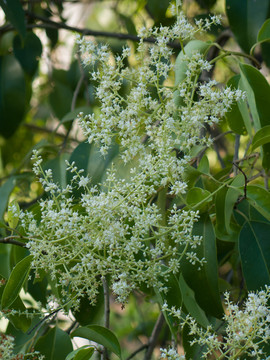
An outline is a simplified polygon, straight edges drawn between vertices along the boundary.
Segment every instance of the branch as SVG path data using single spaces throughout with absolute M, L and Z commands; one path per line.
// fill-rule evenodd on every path
M 22 237 L 18 236 L 7 236 L 9 237 L 2 238 L 0 239 L 0 243 L 6 244 L 10 244 L 18 246 L 25 248 L 26 246 L 26 244 L 20 241 L 16 240 L 17 239 L 22 239 Z
M 126 360 L 130 360 L 131 359 L 140 352 L 148 347 L 148 345 L 146 344 L 144 344 L 141 346 L 132 353 L 131 355 L 126 358 Z
M 163 315 L 161 312 L 157 320 L 154 328 L 151 335 L 148 343 L 148 347 L 145 355 L 144 360 L 150 360 L 155 347 L 158 339 L 158 337 L 163 326 L 165 320 Z
M 105 277 L 102 277 L 103 288 L 104 294 L 104 318 L 105 316 L 104 326 L 108 329 L 109 329 L 110 321 L 110 304 L 109 293 L 109 289 L 107 281 Z M 103 347 L 103 356 L 104 360 L 108 360 L 109 359 L 108 355 L 108 351 L 106 347 Z
M 85 36 L 86 35 L 97 37 L 115 38 L 125 40 L 130 40 L 136 42 L 138 42 L 142 39 L 138 36 L 129 34 L 109 32 L 103 31 L 97 31 L 85 28 L 80 28 L 68 25 L 62 22 L 59 23 L 51 20 L 45 17 L 40 16 L 27 11 L 25 12 L 28 16 L 30 18 L 42 21 L 42 24 L 28 24 L 25 26 L 29 29 L 38 28 L 47 28 L 62 29 L 79 33 Z M 0 28 L 0 35 L 5 33 L 16 29 L 10 25 L 6 25 Z M 172 48 L 177 49 L 181 49 L 181 44 L 174 42 L 169 42 L 167 45 Z M 146 38 L 142 41 L 149 43 L 156 43 L 156 38 Z

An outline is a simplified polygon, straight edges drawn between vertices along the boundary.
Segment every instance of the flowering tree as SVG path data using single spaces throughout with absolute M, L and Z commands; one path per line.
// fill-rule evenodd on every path
M 139 41 L 136 47 L 125 46 L 120 53 L 115 53 L 106 45 L 77 36 L 81 64 L 89 71 L 97 105 L 92 109 L 76 109 L 77 119 L 86 139 L 76 146 L 68 157 L 60 156 L 60 167 L 56 170 L 52 160 L 46 162 L 46 148 L 43 143 L 32 150 L 33 171 L 44 191 L 29 209 L 23 209 L 12 195 L 4 217 L 1 247 L 9 249 L 2 254 L 13 264 L 10 271 L 1 270 L 1 316 L 9 320 L 8 326 L 0 341 L 1 356 L 5 359 L 53 359 L 128 358 L 149 359 L 154 356 L 164 359 L 265 359 L 270 356 L 269 342 L 270 252 L 268 235 L 270 227 L 270 195 L 268 189 L 270 126 L 267 102 L 270 97 L 270 86 L 258 68 L 262 65 L 254 54 L 258 44 L 268 41 L 270 32 L 269 21 L 264 19 L 258 28 L 256 41 L 246 44 L 246 38 L 237 39 L 243 50 L 247 45 L 249 53 L 222 48 L 221 41 L 205 40 L 209 31 L 220 28 L 222 19 L 218 16 L 188 20 L 179 1 L 166 7 L 173 20 L 171 26 L 142 27 L 138 35 Z M 109 319 L 120 310 L 125 316 L 132 297 L 139 304 L 149 303 L 157 308 L 156 321 L 146 342 L 132 350 L 125 343 L 125 337 Z M 234 70 L 225 86 L 214 79 L 224 64 Z M 234 32 L 236 4 L 227 0 L 229 21 Z M 74 349 L 72 341 L 75 337 L 90 340 L 89 344 Z M 8 18 L 13 8 L 4 2 L 3 8 Z M 12 188 L 8 180 L 2 187 L 2 194 Z M 223 137 L 228 137 L 229 145 L 221 149 Z M 56 175 L 60 168 L 64 173 L 64 182 Z M 177 43 L 181 50 L 176 54 Z

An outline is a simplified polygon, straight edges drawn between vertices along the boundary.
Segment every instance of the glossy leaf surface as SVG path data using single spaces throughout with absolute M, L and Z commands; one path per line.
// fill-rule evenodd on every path
M 270 224 L 256 221 L 251 221 L 245 223 L 240 233 L 239 240 L 239 251 L 241 259 L 242 268 L 246 284 L 249 291 L 258 290 L 266 285 L 270 285 L 270 244 L 269 240 Z
M 2 308 L 8 308 L 15 300 L 18 296 L 24 284 L 28 277 L 30 271 L 31 265 L 32 257 L 33 256 L 29 255 L 19 262 L 13 269 L 6 285 L 3 293 L 1 302 Z
M 77 337 L 81 337 L 90 340 L 102 345 L 114 353 L 120 358 L 121 358 L 121 348 L 118 340 L 114 333 L 108 329 L 104 327 L 97 325 L 90 325 L 85 327 L 81 327 L 72 332 L 71 336 L 72 338 Z

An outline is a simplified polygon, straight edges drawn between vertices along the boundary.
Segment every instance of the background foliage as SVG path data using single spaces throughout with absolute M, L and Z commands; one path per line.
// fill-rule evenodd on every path
M 100 184 L 105 171 L 118 151 L 114 148 L 104 160 L 93 146 L 85 143 L 76 122 L 78 112 L 93 113 L 99 105 L 94 93 L 95 82 L 89 80 L 88 69 L 83 67 L 80 55 L 74 43 L 74 32 L 95 37 L 98 42 L 107 42 L 117 55 L 126 41 L 135 48 L 138 41 L 137 32 L 141 26 L 170 25 L 174 20 L 169 10 L 169 1 L 150 0 L 90 1 L 0 0 L 2 23 L 0 30 L 0 217 L 1 224 L 0 265 L 1 282 L 9 284 L 0 288 L 2 310 L 9 309 L 23 310 L 38 301 L 45 305 L 54 287 L 47 276 L 42 276 L 39 282 L 28 280 L 31 258 L 26 249 L 5 241 L 17 225 L 7 212 L 7 204 L 16 199 L 22 209 L 35 209 L 36 203 L 43 195 L 41 187 L 36 183 L 32 172 L 30 159 L 33 149 L 40 149 L 45 160 L 44 167 L 53 169 L 54 180 L 64 187 L 70 180 L 65 170 L 65 159 L 69 159 L 91 176 L 93 184 Z M 189 18 L 202 18 L 213 13 L 223 14 L 222 25 L 214 27 L 204 38 L 218 44 L 207 52 L 208 61 L 220 56 L 209 74 L 201 73 L 200 82 L 209 76 L 246 92 L 246 101 L 238 102 L 218 125 L 206 130 L 214 140 L 213 149 L 203 148 L 194 155 L 194 160 L 185 174 L 189 187 L 185 202 L 191 206 L 199 203 L 200 219 L 193 229 L 194 234 L 204 235 L 204 240 L 197 253 L 208 260 L 202 272 L 188 262 L 183 261 L 180 279 L 173 276 L 169 280 L 171 288 L 165 299 L 170 306 L 182 307 L 196 319 L 202 327 L 211 323 L 220 326 L 223 310 L 221 294 L 228 289 L 235 300 L 241 303 L 247 297 L 247 291 L 259 289 L 270 282 L 270 247 L 269 243 L 270 217 L 269 171 L 270 167 L 270 88 L 268 82 L 270 62 L 270 24 L 270 0 L 234 0 L 198 0 L 184 2 L 184 9 Z M 111 332 L 103 327 L 103 292 L 94 308 L 86 300 L 81 302 L 81 308 L 73 315 L 73 323 L 57 314 L 51 314 L 47 323 L 38 323 L 38 319 L 31 320 L 24 315 L 10 315 L 8 324 L 2 323 L 3 331 L 14 336 L 16 345 L 15 352 L 28 351 L 33 347 L 48 359 L 89 359 L 93 354 L 93 347 L 86 347 L 73 353 L 71 338 L 79 336 L 103 345 L 116 356 L 126 358 L 138 348 L 147 349 L 145 359 L 150 359 L 155 348 L 165 346 L 172 334 L 179 337 L 170 316 L 161 317 L 159 307 L 163 302 L 162 295 L 142 289 L 142 293 L 135 292 L 124 310 L 117 305 L 112 305 Z M 181 342 L 190 358 L 199 358 L 187 342 L 188 336 L 184 329 Z M 175 59 L 181 50 L 180 43 L 174 43 Z M 223 182 L 224 186 L 218 189 L 216 180 Z M 160 325 L 159 332 L 155 333 L 155 323 Z M 143 359 L 142 352 L 133 358 Z

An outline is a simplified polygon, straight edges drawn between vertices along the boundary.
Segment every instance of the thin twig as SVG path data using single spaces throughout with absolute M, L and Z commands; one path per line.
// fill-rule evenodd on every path
M 101 31 L 92 30 L 87 28 L 81 28 L 67 25 L 66 23 L 53 21 L 47 18 L 25 10 L 25 13 L 28 17 L 33 19 L 42 21 L 42 23 L 36 24 L 27 24 L 26 27 L 29 28 L 46 28 L 63 29 L 79 33 L 85 36 L 86 35 L 97 37 L 115 38 L 123 40 L 130 40 L 136 42 L 138 42 L 142 39 L 138 36 L 129 34 Z M 6 25 L 0 28 L 0 34 L 2 34 L 15 29 L 12 25 Z M 172 48 L 177 49 L 181 49 L 180 43 L 176 42 L 169 42 L 167 45 Z M 156 38 L 144 38 L 143 41 L 149 43 L 156 43 Z
M 153 330 L 148 343 L 148 347 L 146 352 L 145 355 L 144 360 L 150 360 L 155 347 L 158 339 L 158 337 L 162 329 L 165 319 L 162 313 L 160 313 Z
M 109 293 L 109 289 L 107 281 L 105 277 L 102 277 L 103 288 L 104 294 L 104 325 L 108 330 L 110 326 L 110 304 Z M 103 356 L 104 360 L 109 360 L 108 351 L 106 347 L 103 347 Z
M 26 243 L 24 243 L 20 241 L 19 241 L 15 239 L 22 239 L 22 237 L 18 236 L 8 236 L 0 239 L 0 243 L 6 244 L 10 244 L 18 246 L 25 248 L 26 247 Z
M 146 344 L 144 344 L 137 349 L 130 355 L 126 358 L 126 360 L 130 360 L 131 359 L 140 352 L 147 348 L 149 346 Z
M 234 176 L 238 175 L 237 174 L 237 170 L 238 168 L 241 169 L 236 165 L 235 164 L 235 163 L 238 159 L 239 154 L 240 140 L 240 135 L 236 134 L 235 139 L 235 144 L 234 151 L 233 162 L 234 166 L 233 168 Z

